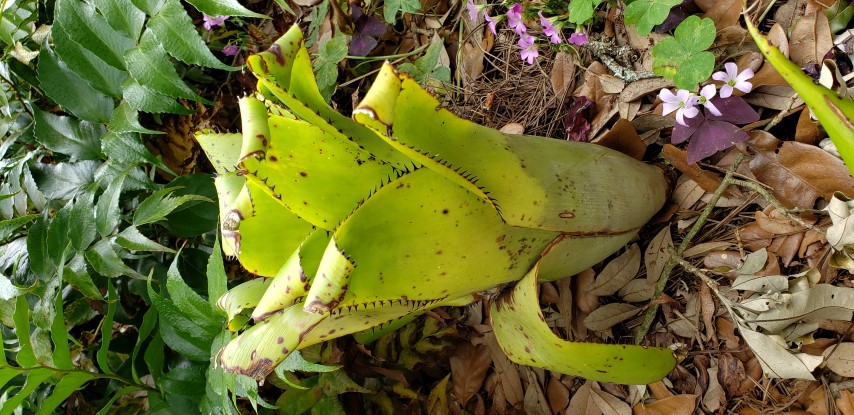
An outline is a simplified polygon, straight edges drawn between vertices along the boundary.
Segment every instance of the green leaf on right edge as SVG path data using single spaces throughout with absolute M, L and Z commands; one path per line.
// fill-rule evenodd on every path
M 636 0 L 627 6 L 623 13 L 626 25 L 634 25 L 639 36 L 644 36 L 649 35 L 653 27 L 664 22 L 669 14 L 671 8 L 682 3 L 682 0 Z
M 712 44 L 716 36 L 716 31 L 713 20 L 707 18 L 701 19 L 697 16 L 693 15 L 685 19 L 676 29 L 673 37 L 664 38 L 652 48 L 653 64 L 653 72 L 657 75 L 672 79 L 678 88 L 692 91 L 696 90 L 699 83 L 709 79 L 714 68 L 715 58 L 711 52 L 706 51 Z

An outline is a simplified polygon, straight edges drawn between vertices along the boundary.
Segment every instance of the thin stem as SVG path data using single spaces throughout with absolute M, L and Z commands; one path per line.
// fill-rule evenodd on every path
M 768 190 L 757 183 L 745 180 L 732 178 L 730 182 L 734 185 L 745 187 L 753 190 L 758 193 L 779 211 L 783 215 L 788 219 L 807 229 L 814 231 L 826 237 L 826 233 L 821 229 L 813 225 L 808 224 L 799 217 L 795 215 L 788 209 L 783 206 Z

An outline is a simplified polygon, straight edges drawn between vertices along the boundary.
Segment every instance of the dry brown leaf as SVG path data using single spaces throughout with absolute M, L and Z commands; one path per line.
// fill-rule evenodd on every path
M 617 106 L 620 119 L 633 120 L 637 115 L 642 105 L 640 100 L 632 101 L 627 103 L 617 100 Z
M 566 413 L 576 415 L 602 415 L 602 411 L 598 407 L 593 400 L 591 396 L 593 394 L 591 385 L 592 381 L 587 381 L 580 387 L 572 397 Z
M 668 397 L 675 396 L 668 388 L 663 381 L 659 380 L 659 381 L 649 385 L 648 386 L 649 391 L 656 400 L 660 400 Z
M 594 61 L 587 69 L 584 73 L 584 83 L 575 90 L 572 95 L 575 96 L 584 96 L 595 102 L 597 106 L 597 110 L 601 111 L 601 108 L 598 108 L 602 99 L 606 94 L 603 90 L 598 76 L 607 73 L 607 68 L 600 62 Z
M 757 223 L 760 227 L 764 231 L 778 235 L 786 235 L 805 231 L 805 229 L 797 223 L 786 218 L 771 205 L 763 211 L 756 211 L 754 215 Z
M 684 395 L 677 395 L 665 398 L 643 406 L 643 412 L 639 412 L 648 415 L 692 415 L 697 407 L 698 395 L 682 394 Z
M 700 2 L 695 2 L 705 13 L 704 17 L 712 19 L 715 23 L 715 27 L 719 30 L 737 24 L 741 15 L 742 5 L 742 0 L 719 0 L 713 1 L 709 0 L 705 0 Z
M 720 272 L 727 272 L 738 268 L 741 264 L 741 259 L 739 251 L 729 250 L 723 251 L 713 251 L 706 255 L 703 260 L 703 266 L 708 269 Z
M 716 366 L 708 369 L 708 373 L 709 383 L 703 395 L 702 402 L 703 407 L 710 412 L 715 412 L 721 407 L 721 403 L 725 403 L 726 399 L 723 390 L 718 380 L 717 374 L 719 369 Z
M 756 222 L 752 222 L 738 229 L 737 236 L 741 243 L 750 251 L 757 251 L 770 245 L 774 236 L 774 234 L 769 233 L 761 229 Z
M 588 294 L 600 296 L 606 296 L 613 295 L 629 281 L 636 277 L 640 268 L 641 258 L 640 250 L 637 244 L 632 244 L 625 252 L 608 263 L 599 274 L 594 283 L 587 288 Z
M 484 53 L 481 47 L 471 42 L 465 42 L 463 45 L 463 50 L 461 54 L 461 69 L 465 76 L 461 76 L 465 86 L 478 78 L 482 74 L 484 67 Z
M 673 243 L 669 226 L 663 228 L 651 241 L 644 254 L 644 263 L 647 274 L 647 281 L 654 283 L 659 280 L 666 264 L 670 257 L 669 249 L 673 247 Z
M 560 296 L 556 287 L 553 282 L 546 282 L 541 284 L 540 285 L 540 302 L 543 304 L 557 304 L 560 300 Z
M 755 88 L 761 86 L 772 85 L 789 86 L 788 82 L 781 76 L 771 64 L 766 61 L 758 71 L 755 71 L 755 75 L 751 80 Z M 785 56 L 789 56 L 789 45 L 785 30 L 779 23 L 775 23 L 766 36 L 771 44 L 777 47 Z
M 807 344 L 803 344 L 801 347 L 801 351 L 808 354 L 816 356 L 822 355 L 825 350 L 837 343 L 837 339 L 827 338 L 819 338 Z
M 677 204 L 680 210 L 689 210 L 702 198 L 706 191 L 693 180 L 686 175 L 681 175 L 677 181 L 677 184 L 671 196 L 672 201 Z
M 817 147 L 791 141 L 782 142 L 766 132 L 753 131 L 748 145 L 756 154 L 749 164 L 750 169 L 758 181 L 770 187 L 775 197 L 787 208 L 813 208 L 817 199 L 821 197 L 829 201 L 834 191 L 840 191 L 847 194 L 854 194 L 854 181 L 842 161 Z
M 755 87 L 751 92 L 743 97 L 745 101 L 753 105 L 771 109 L 778 111 L 784 111 L 804 105 L 804 101 L 788 84 L 784 85 L 778 85 L 767 84 Z
M 665 144 L 663 148 L 663 156 L 668 161 L 677 169 L 689 177 L 707 192 L 715 192 L 722 182 L 720 175 L 703 169 L 696 164 L 687 164 L 687 152 L 680 149 L 670 144 Z
M 615 150 L 634 158 L 638 160 L 642 160 L 646 149 L 646 145 L 641 140 L 633 124 L 628 120 L 620 118 L 608 132 L 592 142 L 599 145 Z
M 575 295 L 575 301 L 579 310 L 585 313 L 590 313 L 599 307 L 599 300 L 598 296 L 590 294 L 587 291 L 589 286 L 592 285 L 595 280 L 595 273 L 592 269 L 588 269 L 581 272 L 571 279 L 575 283 L 573 291 Z
M 819 127 L 819 123 L 811 118 L 809 109 L 806 106 L 800 113 L 795 132 L 795 141 L 811 145 L 817 144 L 824 135 Z
M 849 377 L 854 377 L 854 343 L 850 342 L 844 342 L 835 347 L 828 348 L 823 354 L 826 359 L 826 364 L 828 368 L 840 376 Z
M 779 22 L 776 25 L 782 24 L 781 29 L 789 28 L 794 21 L 796 16 L 802 15 L 806 7 L 807 0 L 792 0 L 783 3 L 774 13 L 774 21 Z
M 605 74 L 599 76 L 599 81 L 603 91 L 609 94 L 618 94 L 622 92 L 625 87 L 625 81 L 611 75 Z
M 539 414 L 548 414 L 550 410 L 548 403 L 535 373 L 532 368 L 524 368 L 527 372 L 528 382 L 524 397 L 523 406 L 526 413 Z
M 814 14 L 805 16 L 799 19 L 792 28 L 789 42 L 791 46 L 790 54 L 790 58 L 794 63 L 800 67 L 804 67 L 810 64 L 818 64 L 822 61 L 824 56 L 833 46 L 833 38 L 827 17 L 824 13 L 816 13 Z
M 854 394 L 850 391 L 842 388 L 839 392 L 840 397 L 836 399 L 836 404 L 839 411 L 841 415 L 854 415 Z
M 704 284 L 700 284 L 699 294 L 700 304 L 700 311 L 706 334 L 706 338 L 717 344 L 717 337 L 714 328 L 714 320 L 717 308 L 714 298 L 708 285 Z
M 557 414 L 564 410 L 568 407 L 570 400 L 570 389 L 555 377 L 551 377 L 548 382 L 545 392 L 552 414 Z
M 650 300 L 653 296 L 655 292 L 656 284 L 655 282 L 651 282 L 647 279 L 635 279 L 628 282 L 624 287 L 619 290 L 618 294 L 623 301 L 628 302 L 642 302 Z
M 725 353 L 719 356 L 718 361 L 718 380 L 726 394 L 727 398 L 731 398 L 739 396 L 737 393 L 741 383 L 745 378 L 745 371 L 743 363 L 731 354 Z
M 456 348 L 456 353 L 450 357 L 450 363 L 453 382 L 453 392 L 458 402 L 464 405 L 468 402 L 471 397 L 479 391 L 489 369 L 490 369 L 492 361 L 489 348 L 483 344 L 475 346 L 470 343 L 465 343 Z
M 630 304 L 622 303 L 612 303 L 598 308 L 592 312 L 584 319 L 584 323 L 587 328 L 594 331 L 602 331 L 630 318 L 639 313 L 641 309 Z
M 673 88 L 675 85 L 672 80 L 660 77 L 656 77 L 636 81 L 627 85 L 619 95 L 619 100 L 622 102 L 633 102 L 649 94 L 654 92 L 656 93 L 662 89 L 669 88 Z
M 724 250 L 732 245 L 732 243 L 725 241 L 709 241 L 711 242 L 706 242 L 695 245 L 688 249 L 683 252 L 683 257 L 689 258 L 702 255 L 707 254 L 711 252 L 720 250 Z
M 507 134 L 523 134 L 524 132 L 524 127 L 522 124 L 516 123 L 508 123 L 501 128 L 500 131 Z
M 500 378 L 500 385 L 506 400 L 511 406 L 515 407 L 521 404 L 524 398 L 524 394 L 517 366 L 512 363 L 502 350 L 495 337 L 492 331 L 484 333 L 483 340 L 489 349 L 493 362 L 494 367 Z
M 592 388 L 590 395 L 597 407 L 602 411 L 603 415 L 632 415 L 632 410 L 629 405 L 610 393 Z
M 794 235 L 781 236 L 773 239 L 771 244 L 767 248 L 769 254 L 776 254 L 782 262 L 783 266 L 789 266 L 794 259 L 800 247 L 801 243 L 804 238 L 804 233 L 792 234 Z
M 562 51 L 555 54 L 554 63 L 550 73 L 550 80 L 553 92 L 558 97 L 563 96 L 569 91 L 573 89 L 575 84 L 576 66 L 571 56 Z
M 661 130 L 675 126 L 675 121 L 671 118 L 656 114 L 645 114 L 637 117 L 632 120 L 633 125 L 644 143 L 649 145 L 658 141 L 661 136 Z
M 820 385 L 819 387 L 814 390 L 808 395 L 808 399 L 809 405 L 806 410 L 806 412 L 812 415 L 828 415 L 828 411 L 827 404 L 825 397 L 826 393 L 824 385 Z

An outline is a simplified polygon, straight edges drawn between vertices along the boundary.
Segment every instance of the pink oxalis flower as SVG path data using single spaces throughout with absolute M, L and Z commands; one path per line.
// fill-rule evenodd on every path
M 479 7 L 473 3 L 473 0 L 468 0 L 466 6 L 469 17 L 469 20 L 474 21 L 476 21 L 478 12 L 479 12 Z
M 712 114 L 716 116 L 720 116 L 721 114 L 717 107 L 713 104 L 711 100 L 715 95 L 717 91 L 716 90 L 715 85 L 705 85 L 700 92 L 699 96 L 695 97 L 696 103 L 702 105 Z
M 506 14 L 508 18 L 508 24 L 510 28 L 514 29 L 517 34 L 520 35 L 527 33 L 527 29 L 522 20 L 521 12 L 522 8 L 521 4 L 515 2 L 510 8 Z
M 236 45 L 227 45 L 222 48 L 222 53 L 226 56 L 236 56 L 239 51 L 239 47 Z
M 724 65 L 726 72 L 716 72 L 712 75 L 712 79 L 724 82 L 720 89 L 720 98 L 726 98 L 732 95 L 734 89 L 737 89 L 745 93 L 751 92 L 753 84 L 746 81 L 752 78 L 754 74 L 753 70 L 748 68 L 738 74 L 738 68 L 736 64 L 732 62 L 728 62 Z
M 558 44 L 562 42 L 559 32 L 553 25 L 551 21 L 543 16 L 541 10 L 538 14 L 540 18 L 540 23 L 543 28 L 543 32 L 545 35 L 550 37 L 550 41 L 555 44 Z
M 224 21 L 229 19 L 229 16 L 223 16 L 213 17 L 203 14 L 203 26 L 206 30 L 210 30 L 214 27 L 223 25 Z
M 588 42 L 588 38 L 586 34 L 581 32 L 575 32 L 570 35 L 570 36 L 567 41 L 567 43 L 574 44 L 580 46 L 585 44 Z
M 528 64 L 533 64 L 535 58 L 539 56 L 539 54 L 536 43 L 536 39 L 532 36 L 526 33 L 522 33 L 520 37 L 518 44 L 522 48 L 521 55 L 521 59 L 528 62 Z
M 488 26 L 490 30 L 493 34 L 497 34 L 496 26 L 498 21 L 498 18 L 490 16 L 485 9 L 483 13 L 485 21 L 488 23 Z
M 659 98 L 663 101 L 663 116 L 676 111 L 676 119 L 679 124 L 686 126 L 685 117 L 692 118 L 699 114 L 699 109 L 695 107 L 696 103 L 696 98 L 689 91 L 680 89 L 675 95 L 668 89 L 662 89 L 659 94 Z

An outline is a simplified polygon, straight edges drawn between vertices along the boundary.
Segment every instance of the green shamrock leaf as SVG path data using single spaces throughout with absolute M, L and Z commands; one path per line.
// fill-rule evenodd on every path
M 595 8 L 601 3 L 601 0 L 572 0 L 568 6 L 569 16 L 568 21 L 577 24 L 583 24 L 588 22 L 593 16 Z
M 417 0 L 387 0 L 384 2 L 383 17 L 386 22 L 393 25 L 395 22 L 398 11 L 406 13 L 417 13 L 421 8 L 421 3 Z
M 714 42 L 716 35 L 716 31 L 713 21 L 707 18 L 701 19 L 696 16 L 689 16 L 676 29 L 673 37 L 667 37 L 654 46 L 652 50 L 653 62 L 653 72 L 657 75 L 672 79 L 678 88 L 691 91 L 696 90 L 697 84 L 706 80 L 710 77 L 714 68 L 715 58 L 711 52 L 706 51 Z
M 624 11 L 624 15 L 625 23 L 635 25 L 637 33 L 641 36 L 645 36 L 649 34 L 654 26 L 658 25 L 665 21 L 670 12 L 671 8 L 681 3 L 681 0 L 636 0 L 627 6 Z

